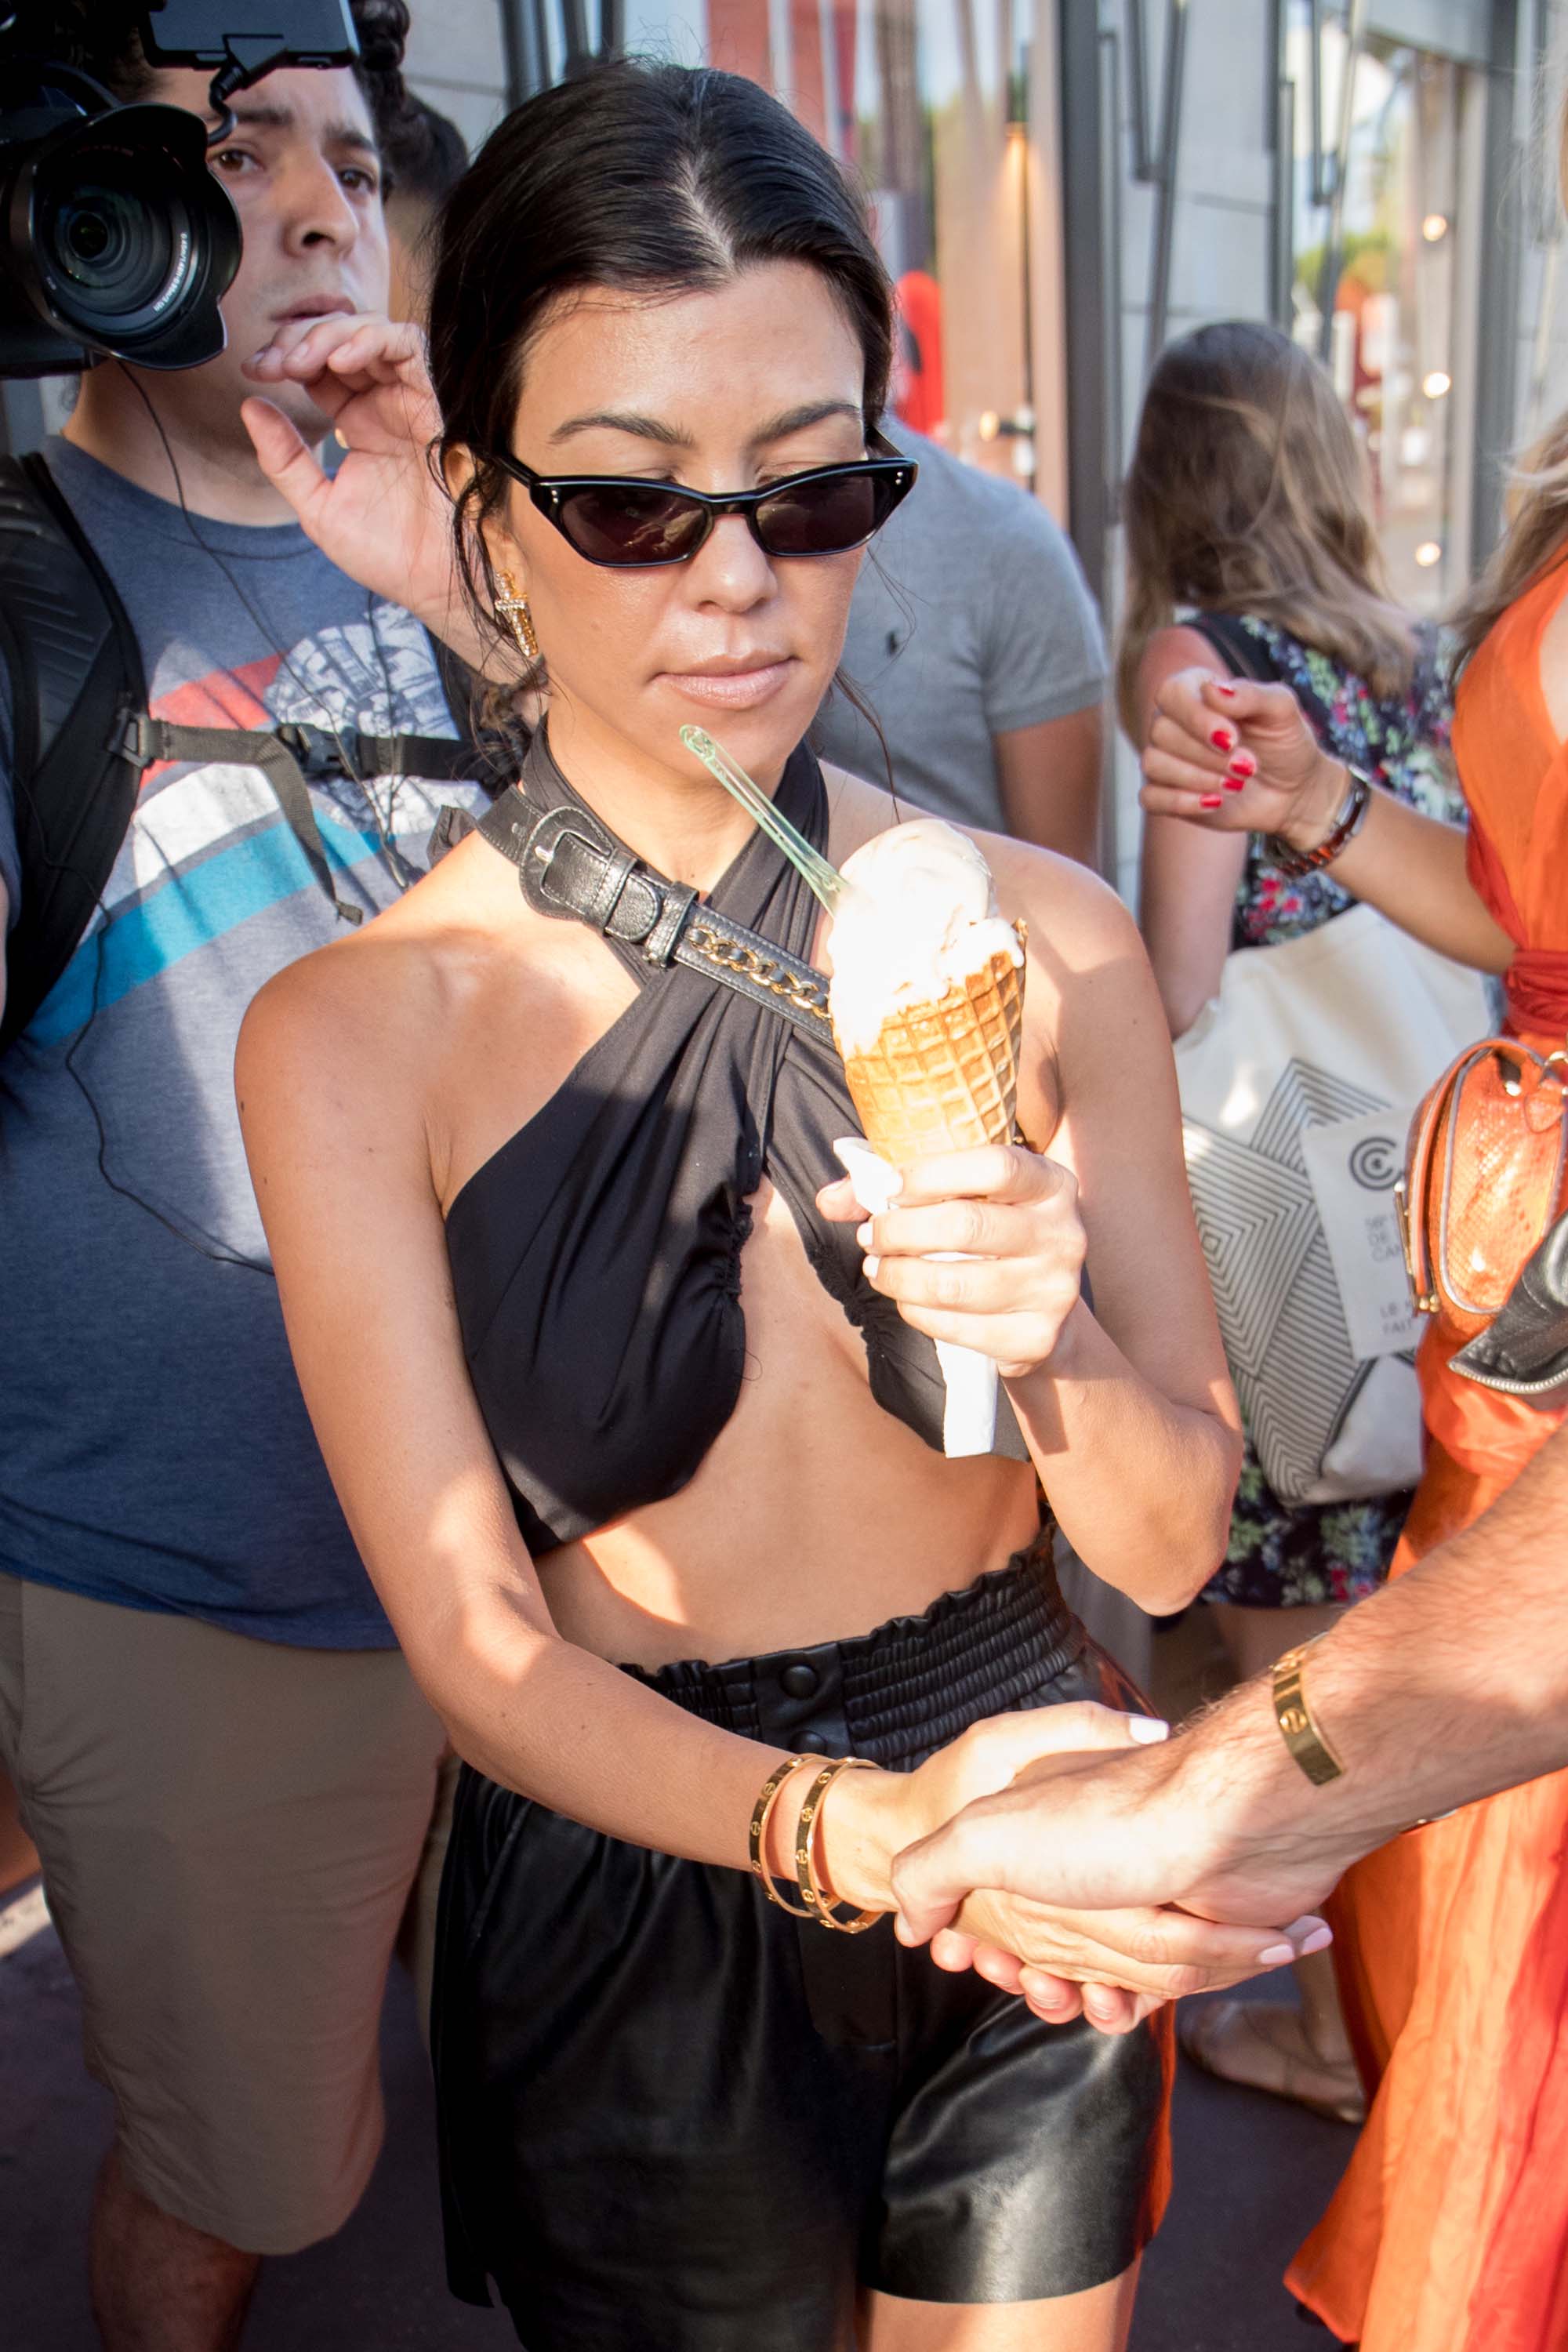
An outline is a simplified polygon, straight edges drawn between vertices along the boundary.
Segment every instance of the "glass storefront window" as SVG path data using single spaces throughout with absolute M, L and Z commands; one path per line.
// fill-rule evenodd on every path
M 1048 238 L 1056 207 L 1028 123 L 1052 120 L 1051 56 L 1035 56 L 1033 0 L 630 0 L 627 46 L 744 73 L 773 89 L 858 177 L 871 198 L 875 232 L 900 296 L 901 332 L 893 406 L 907 422 L 972 462 L 1035 488 L 1055 483 L 1057 451 L 1041 452 L 1036 412 L 1043 404 L 1059 433 L 1060 401 L 1035 382 L 1036 320 L 1050 299 Z
M 1324 358 L 1366 453 L 1394 593 L 1412 610 L 1435 613 L 1460 589 L 1470 572 L 1467 463 L 1476 379 L 1475 310 L 1479 268 L 1479 180 L 1483 124 L 1479 73 L 1451 60 L 1382 37 L 1367 37 L 1357 52 L 1346 106 L 1347 39 L 1342 23 L 1323 23 L 1315 106 L 1310 10 L 1304 0 L 1292 0 L 1286 67 L 1296 91 L 1293 312 L 1296 337 Z M 1336 145 L 1343 132 L 1342 183 L 1335 201 Z

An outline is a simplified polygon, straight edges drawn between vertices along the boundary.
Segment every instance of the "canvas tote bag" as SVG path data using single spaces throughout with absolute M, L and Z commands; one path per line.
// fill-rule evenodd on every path
M 1414 1486 L 1421 1470 L 1420 1406 L 1411 1354 L 1419 1331 L 1392 1197 L 1414 1108 L 1449 1061 L 1493 1025 L 1488 981 L 1414 940 L 1369 907 L 1357 905 L 1303 937 L 1275 946 L 1235 950 L 1226 959 L 1219 993 L 1175 1045 L 1187 1173 L 1232 1377 L 1267 1479 L 1284 1503 L 1310 1504 L 1371 1496 Z

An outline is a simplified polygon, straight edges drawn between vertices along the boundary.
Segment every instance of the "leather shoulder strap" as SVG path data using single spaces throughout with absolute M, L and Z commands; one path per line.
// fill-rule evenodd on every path
M 803 960 L 738 922 L 710 911 L 689 887 L 672 883 L 636 858 L 588 810 L 576 803 L 542 812 L 515 784 L 480 821 L 476 830 L 518 867 L 523 895 L 536 910 L 553 919 L 580 920 L 602 933 L 642 982 L 672 961 L 700 972 L 794 1022 L 820 1043 L 832 1044 L 826 976 Z

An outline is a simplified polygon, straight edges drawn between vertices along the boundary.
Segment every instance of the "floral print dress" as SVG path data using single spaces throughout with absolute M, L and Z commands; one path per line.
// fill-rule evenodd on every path
M 1447 823 L 1463 823 L 1466 811 L 1449 756 L 1451 698 L 1436 630 L 1419 628 L 1417 660 L 1409 690 L 1394 699 L 1380 699 L 1367 683 L 1272 624 L 1247 616 L 1240 625 L 1256 644 L 1259 669 L 1271 670 L 1296 693 L 1321 741 L 1335 757 L 1363 769 L 1407 803 Z M 1205 1589 L 1203 1598 L 1256 1607 L 1289 1607 L 1347 1602 L 1363 1598 L 1384 1581 L 1410 1504 L 1409 1492 L 1325 1505 L 1288 1506 L 1274 1494 L 1247 1440 L 1225 1562 Z M 1232 948 L 1278 945 L 1318 928 L 1356 903 L 1325 871 L 1292 879 L 1268 860 L 1266 836 L 1253 835 L 1235 904 Z

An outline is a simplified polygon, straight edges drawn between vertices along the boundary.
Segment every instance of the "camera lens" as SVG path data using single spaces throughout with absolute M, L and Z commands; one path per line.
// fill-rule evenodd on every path
M 83 271 L 102 259 L 111 243 L 111 226 L 101 215 L 89 209 L 85 210 L 61 218 L 61 246 Z
M 193 222 L 180 175 L 157 152 L 130 152 L 107 137 L 80 149 L 40 178 L 34 216 L 38 271 L 58 312 L 84 334 L 130 336 L 154 328 L 185 289 L 194 261 Z
M 47 355 L 52 337 L 83 355 L 113 354 L 153 370 L 200 365 L 224 350 L 221 300 L 239 265 L 241 244 L 237 216 L 209 167 L 206 131 L 201 116 L 155 102 L 99 110 L 103 95 L 86 84 L 91 106 L 54 107 L 55 124 L 0 155 L 0 293 L 6 279 L 42 324 L 29 346 Z

